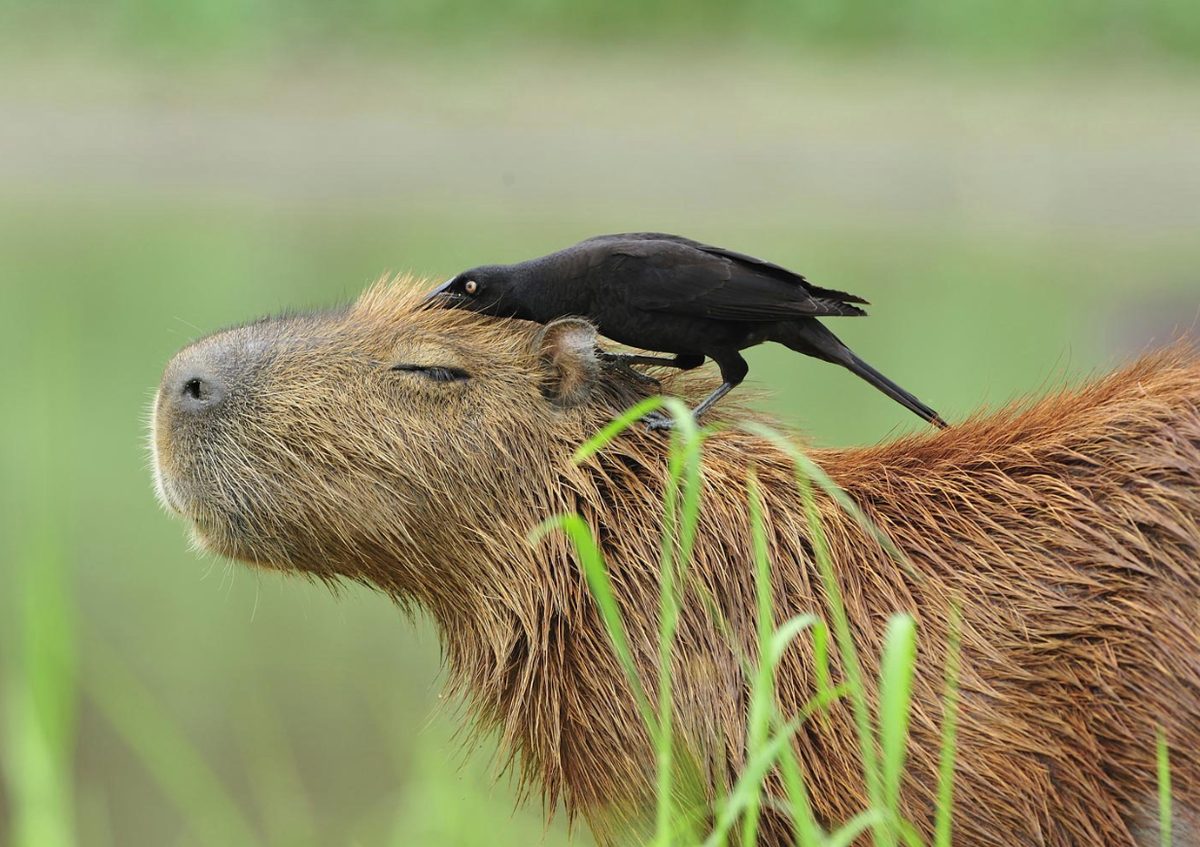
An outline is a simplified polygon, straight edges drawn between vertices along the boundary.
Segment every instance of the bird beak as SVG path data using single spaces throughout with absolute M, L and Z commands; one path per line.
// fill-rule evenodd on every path
M 423 298 L 422 303 L 423 307 L 431 307 L 437 305 L 448 304 L 458 299 L 458 296 L 449 290 L 454 279 L 450 279 L 431 291 Z

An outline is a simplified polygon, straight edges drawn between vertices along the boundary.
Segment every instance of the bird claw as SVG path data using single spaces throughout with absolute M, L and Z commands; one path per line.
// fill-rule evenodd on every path
M 643 420 L 646 424 L 646 433 L 658 431 L 669 431 L 674 428 L 675 422 L 671 416 L 658 412 L 653 412 L 643 417 Z
M 661 382 L 657 379 L 647 374 L 641 372 L 628 365 L 624 365 L 619 368 L 636 380 L 645 384 L 654 386 L 656 388 L 661 388 Z
M 617 370 L 639 382 L 659 388 L 661 384 L 659 380 L 632 367 L 628 360 L 633 357 L 627 354 L 612 353 L 607 351 L 599 351 L 598 355 L 601 361 L 614 366 Z

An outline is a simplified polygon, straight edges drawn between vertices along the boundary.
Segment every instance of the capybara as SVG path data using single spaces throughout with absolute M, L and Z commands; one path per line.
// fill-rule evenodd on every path
M 652 804 L 655 757 L 570 542 L 558 533 L 533 546 L 527 533 L 549 516 L 579 512 L 592 528 L 607 561 L 644 684 L 655 686 L 660 545 L 669 438 L 636 426 L 579 467 L 572 451 L 651 388 L 600 362 L 592 327 L 572 318 L 547 326 L 423 307 L 412 279 L 378 284 L 347 309 L 260 321 L 194 342 L 168 364 L 157 396 L 152 427 L 158 493 L 210 551 L 263 567 L 366 583 L 431 613 L 443 640 L 450 685 L 468 700 L 479 727 L 495 731 L 525 786 L 585 817 L 604 841 Z M 902 566 L 824 493 L 817 504 L 867 675 L 875 676 L 886 620 L 900 610 L 915 615 L 920 638 L 907 772 L 902 792 L 903 811 L 928 833 L 932 826 L 947 636 L 952 605 L 962 604 L 962 668 L 953 832 L 958 845 L 1157 845 L 1156 726 L 1165 729 L 1172 762 L 1176 845 L 1200 841 L 1200 353 L 1177 345 L 1094 382 L 1009 410 L 868 448 L 812 451 L 812 456 L 906 554 Z M 676 730 L 713 784 L 737 774 L 745 758 L 748 691 L 741 656 L 757 654 L 754 569 L 745 486 L 752 466 L 763 489 L 777 620 L 825 609 L 809 530 L 790 459 L 760 438 L 732 428 L 710 437 L 704 449 L 702 511 L 690 575 L 709 590 L 723 615 L 689 593 L 674 655 Z M 803 725 L 794 742 L 819 820 L 836 825 L 866 807 L 850 705 L 843 701 Z M 790 717 L 817 692 L 811 639 L 800 638 L 785 656 L 777 678 L 777 704 Z M 787 843 L 785 820 L 766 818 L 763 840 Z

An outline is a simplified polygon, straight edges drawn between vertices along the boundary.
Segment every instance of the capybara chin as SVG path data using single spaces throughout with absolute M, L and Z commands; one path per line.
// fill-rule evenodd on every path
M 451 685 L 469 701 L 479 727 L 496 730 L 525 788 L 586 817 L 603 841 L 627 830 L 652 800 L 654 760 L 634 705 L 569 543 L 555 535 L 532 547 L 526 533 L 547 517 L 577 511 L 591 525 L 610 568 L 643 682 L 655 683 L 659 544 L 668 437 L 634 428 L 579 468 L 571 463 L 574 448 L 647 390 L 598 362 L 592 328 L 571 318 L 547 327 L 420 307 L 417 285 L 402 281 L 374 287 L 346 310 L 263 321 L 214 335 L 187 347 L 167 366 L 155 405 L 153 437 L 157 491 L 209 550 L 260 566 L 370 583 L 403 603 L 427 608 L 441 630 Z M 902 610 L 917 617 L 920 643 L 903 807 L 927 833 L 932 824 L 947 627 L 952 605 L 961 603 L 963 654 L 954 826 L 957 845 L 1157 845 L 1155 730 L 1166 730 L 1173 768 L 1176 845 L 1200 842 L 1200 354 L 1180 345 L 1080 388 L 933 433 L 862 449 L 814 451 L 813 456 L 888 534 L 909 559 L 902 568 L 830 500 L 819 498 L 821 516 L 854 631 L 872 677 L 887 617 Z M 744 764 L 747 692 L 739 655 L 756 653 L 754 572 L 744 484 L 751 464 L 763 486 L 777 620 L 824 609 L 807 525 L 788 459 L 755 436 L 729 429 L 705 444 L 702 517 L 691 572 L 719 604 L 729 632 L 721 635 L 704 601 L 687 595 L 673 667 L 680 744 L 705 763 L 704 789 L 716 797 Z M 835 825 L 866 807 L 849 706 L 839 701 L 826 716 L 804 723 L 795 744 L 819 819 Z M 812 644 L 802 638 L 780 664 L 776 699 L 787 716 L 816 694 Z M 763 840 L 789 844 L 786 820 L 768 808 Z

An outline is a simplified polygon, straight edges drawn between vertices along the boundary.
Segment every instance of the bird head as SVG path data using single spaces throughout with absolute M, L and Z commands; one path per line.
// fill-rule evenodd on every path
M 424 301 L 427 305 L 471 310 L 494 316 L 515 317 L 519 309 L 512 296 L 512 277 L 505 266 L 483 266 L 462 272 L 430 292 Z

